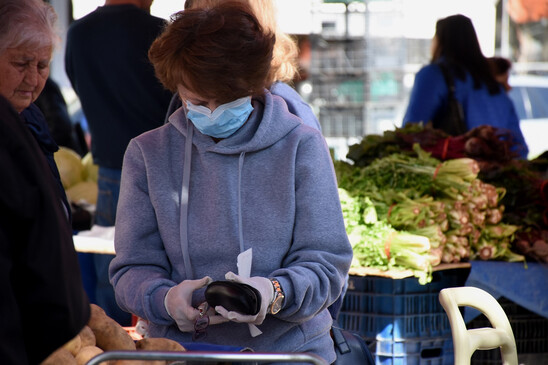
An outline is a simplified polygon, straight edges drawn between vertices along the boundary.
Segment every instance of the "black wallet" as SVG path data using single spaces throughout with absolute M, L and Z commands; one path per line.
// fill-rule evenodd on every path
M 259 292 L 251 286 L 241 283 L 229 281 L 214 281 L 208 285 L 205 291 L 205 298 L 207 302 L 211 307 L 220 306 L 224 307 L 227 311 L 235 311 L 247 315 L 254 315 L 259 312 L 261 304 L 261 297 Z

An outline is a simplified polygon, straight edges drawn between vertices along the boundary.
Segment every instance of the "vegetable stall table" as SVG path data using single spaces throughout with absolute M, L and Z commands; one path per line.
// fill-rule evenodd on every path
M 490 261 L 471 261 L 471 270 L 465 285 L 480 288 L 488 292 L 496 298 L 504 297 L 533 312 L 542 317 L 548 318 L 548 264 L 534 263 Z M 473 312 L 464 314 L 467 322 L 472 319 Z
M 114 242 L 114 226 L 108 227 L 103 227 L 95 225 L 89 230 L 80 231 L 73 236 L 74 245 L 78 256 L 84 288 L 91 302 L 96 302 L 95 297 L 96 280 L 95 268 L 92 255 L 97 254 L 115 255 Z
M 90 230 L 77 232 L 73 237 L 74 245 L 77 252 L 82 253 L 113 254 L 115 254 L 114 245 L 114 226 L 108 227 L 93 225 Z

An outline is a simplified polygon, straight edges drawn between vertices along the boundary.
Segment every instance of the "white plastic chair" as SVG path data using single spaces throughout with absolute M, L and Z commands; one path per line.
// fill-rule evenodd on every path
M 442 289 L 439 294 L 439 300 L 448 316 L 452 333 L 455 365 L 469 365 L 473 353 L 477 350 L 488 350 L 500 348 L 503 365 L 518 365 L 518 361 L 516 343 L 510 323 L 506 314 L 496 299 L 484 290 L 474 287 L 455 287 Z M 476 309 L 485 315 L 493 327 L 467 329 L 460 309 L 461 306 L 468 306 Z

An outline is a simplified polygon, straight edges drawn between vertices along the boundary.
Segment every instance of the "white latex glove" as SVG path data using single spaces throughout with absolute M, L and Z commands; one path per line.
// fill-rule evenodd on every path
M 225 318 L 234 322 L 249 323 L 256 325 L 262 324 L 266 316 L 270 304 L 273 300 L 275 294 L 272 282 L 268 278 L 260 277 L 255 277 L 247 278 L 237 275 L 232 272 L 225 273 L 225 279 L 231 281 L 247 284 L 257 289 L 261 297 L 261 304 L 259 312 L 255 315 L 246 315 L 233 311 L 227 311 L 224 307 L 220 306 L 215 307 L 215 311 Z
M 195 280 L 185 280 L 179 284 L 171 288 L 166 295 L 164 300 L 164 304 L 167 312 L 175 321 L 180 331 L 185 332 L 194 332 L 194 324 L 199 315 L 199 310 L 191 305 L 192 299 L 192 295 L 194 291 L 208 285 L 213 280 L 207 276 L 203 278 Z M 207 313 L 210 317 L 209 325 L 212 325 L 227 322 L 227 319 L 217 315 L 216 316 L 213 310 Z

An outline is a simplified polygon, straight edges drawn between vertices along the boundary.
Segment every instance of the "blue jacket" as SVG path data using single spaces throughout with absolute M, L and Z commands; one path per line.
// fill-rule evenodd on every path
M 516 113 L 515 108 L 511 100 L 501 87 L 501 93 L 491 95 L 484 84 L 479 90 L 474 88 L 472 76 L 467 73 L 466 78 L 462 80 L 455 77 L 455 95 L 463 107 L 466 123 L 469 130 L 485 124 L 510 131 L 518 144 L 520 148 L 516 150 L 523 158 L 527 157 L 528 149 L 519 125 L 519 119 Z M 448 104 L 448 88 L 439 65 L 430 64 L 423 67 L 416 75 L 407 110 L 403 120 L 404 125 L 410 122 L 429 122 Z
M 295 352 L 308 351 L 323 357 L 329 364 L 336 359 L 329 332 L 332 320 L 327 308 L 338 298 L 345 283 L 352 256 L 352 250 L 346 234 L 332 161 L 324 139 L 319 131 L 303 124 L 300 119 L 289 112 L 283 99 L 266 91 L 265 98 L 253 99 L 254 110 L 246 123 L 235 134 L 217 143 L 201 133 L 186 119 L 183 108 L 179 108 L 170 118 L 170 123 L 137 137 L 130 142 L 124 159 L 115 235 L 116 256 L 110 265 L 110 275 L 120 307 L 150 321 L 151 336 L 163 336 L 182 342 L 191 342 L 191 333 L 182 333 L 165 310 L 164 297 L 170 288 L 186 279 L 209 276 L 214 280 L 222 280 L 227 271 L 237 272 L 236 259 L 239 253 L 253 247 L 253 263 L 251 276 L 277 277 L 286 295 L 284 307 L 276 316 L 269 315 L 259 327 L 264 334 L 251 338 L 247 324 L 231 322 L 208 327 L 206 341 L 215 345 L 248 346 L 256 351 Z M 188 192 L 188 214 L 184 213 L 181 204 L 183 190 Z M 204 300 L 203 291 L 193 298 L 194 307 Z M 190 184 L 183 186 L 184 176 L 188 176 Z

